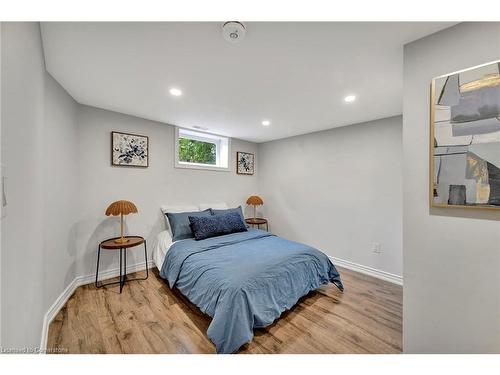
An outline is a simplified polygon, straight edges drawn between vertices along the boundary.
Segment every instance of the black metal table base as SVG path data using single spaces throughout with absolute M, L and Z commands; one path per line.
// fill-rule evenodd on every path
M 100 257 L 101 248 L 101 244 L 98 245 L 98 253 L 96 271 L 96 277 L 95 284 L 96 288 L 100 288 L 106 286 L 116 284 L 120 284 L 120 295 L 126 282 L 131 281 L 142 281 L 147 279 L 149 275 L 148 266 L 147 253 L 147 249 L 146 240 L 144 240 L 144 248 L 146 271 L 146 276 L 142 278 L 137 278 L 129 279 L 127 276 L 127 263 L 126 258 L 127 248 L 120 248 L 120 266 L 119 281 L 114 282 L 102 283 L 98 284 L 98 277 Z

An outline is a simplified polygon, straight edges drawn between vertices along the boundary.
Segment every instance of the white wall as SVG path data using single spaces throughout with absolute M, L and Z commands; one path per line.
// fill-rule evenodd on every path
M 257 176 L 241 176 L 228 172 L 175 169 L 173 155 L 173 127 L 116 113 L 78 105 L 45 73 L 38 23 L 2 23 L 2 99 L 2 161 L 7 167 L 8 214 L 2 221 L 1 303 L 2 343 L 4 347 L 38 347 L 43 315 L 73 276 L 93 274 L 95 267 L 96 246 L 101 239 L 118 234 L 118 219 L 103 216 L 107 204 L 118 199 L 129 199 L 137 204 L 140 214 L 127 216 L 127 229 L 148 238 L 151 253 L 155 235 L 165 227 L 159 205 L 223 201 L 234 206 L 243 203 L 250 194 L 259 193 L 266 201 L 261 213 L 270 219 L 271 229 L 277 234 L 316 246 L 330 255 L 396 274 L 401 274 L 401 209 L 400 168 L 401 118 L 391 118 L 257 145 L 233 139 L 230 165 L 234 168 L 235 151 L 258 152 Z M 428 144 L 429 84 L 432 77 L 500 58 L 500 23 L 466 23 L 449 29 L 405 46 L 403 146 L 404 150 L 403 186 L 404 304 L 404 351 L 410 352 L 500 352 L 500 213 L 428 208 Z M 146 169 L 110 167 L 110 130 L 144 134 L 150 137 L 150 167 Z M 117 267 L 116 253 L 103 257 L 103 269 Z M 381 242 L 382 254 L 371 253 L 371 242 Z M 129 264 L 142 260 L 140 251 L 136 250 Z
M 6 165 L 7 177 L 7 200 L 6 215 L 2 220 L 2 302 L 2 345 L 7 348 L 39 347 L 43 315 L 72 278 L 75 255 L 70 252 L 71 235 L 70 229 L 74 212 L 71 208 L 76 191 L 76 175 L 74 150 L 76 146 L 76 104 L 63 89 L 48 76 L 45 70 L 39 27 L 39 23 L 2 23 L 2 162 Z
M 124 199 L 134 202 L 140 213 L 126 216 L 126 228 L 128 233 L 141 235 L 147 238 L 150 257 L 157 234 L 165 228 L 164 218 L 159 208 L 163 203 L 173 205 L 224 202 L 232 206 L 244 205 L 248 196 L 257 193 L 257 172 L 254 176 L 236 175 L 235 170 L 235 151 L 257 152 L 257 144 L 232 139 L 230 167 L 230 172 L 174 168 L 174 127 L 163 123 L 154 122 L 122 114 L 86 106 L 79 106 L 78 114 L 79 164 L 78 168 L 80 192 L 80 205 L 78 225 L 78 275 L 90 275 L 95 273 L 96 251 L 98 243 L 102 240 L 119 234 L 119 217 L 106 217 L 104 213 L 108 205 L 115 200 Z M 149 168 L 112 167 L 110 157 L 110 133 L 114 130 L 149 136 L 150 154 Z M 117 252 L 106 252 L 101 258 L 101 270 L 118 268 Z M 141 247 L 131 250 L 128 264 L 143 261 L 143 253 Z M 255 170 L 259 170 L 260 163 Z
M 117 218 L 106 218 L 103 213 L 108 204 L 117 199 L 131 199 L 139 208 L 139 214 L 127 217 L 127 227 L 130 232 L 144 235 L 150 243 L 150 254 L 157 233 L 164 229 L 164 220 L 158 208 L 162 204 L 184 204 L 224 201 L 233 206 L 243 204 L 248 196 L 257 192 L 257 176 L 241 176 L 234 174 L 235 151 L 256 152 L 256 144 L 233 140 L 231 156 L 232 172 L 223 172 L 177 169 L 173 167 L 174 127 L 85 106 L 78 105 L 45 70 L 38 23 L 3 23 L 2 30 L 2 158 L 8 172 L 8 197 L 7 217 L 2 220 L 2 302 L 2 346 L 7 347 L 38 347 L 43 316 L 59 295 L 76 276 L 86 276 L 95 272 L 96 245 L 104 238 L 117 235 L 119 228 Z M 110 130 L 140 133 L 150 136 L 150 167 L 146 169 L 110 167 Z M 116 254 L 104 254 L 101 270 L 118 267 Z M 129 259 L 129 266 L 144 259 L 139 249 Z
M 2 23 L 2 159 L 7 169 L 8 177 L 6 189 L 8 202 L 6 209 L 7 216 L 2 219 L 2 346 L 7 347 L 38 346 L 44 308 L 43 297 L 43 235 L 42 145 L 44 118 L 44 65 L 41 47 L 39 26 L 35 23 Z
M 136 203 L 140 214 L 127 216 L 127 231 L 142 235 L 148 239 L 150 256 L 157 233 L 164 229 L 164 220 L 159 210 L 160 204 L 187 204 L 225 202 L 232 206 L 243 205 L 249 195 L 257 193 L 257 176 L 241 176 L 234 173 L 236 151 L 256 152 L 257 148 L 255 144 L 232 139 L 231 165 L 232 171 L 225 172 L 179 169 L 174 168 L 174 127 L 129 116 L 79 105 L 66 92 L 45 70 L 39 27 L 39 23 L 2 23 L 2 161 L 6 166 L 8 176 L 6 217 L 2 221 L 1 303 L 2 345 L 9 348 L 38 347 L 43 317 L 55 300 L 76 276 L 92 275 L 95 271 L 96 249 L 99 240 L 118 234 L 119 227 L 117 218 L 108 218 L 103 215 L 107 205 L 116 199 L 129 199 Z M 110 167 L 110 130 L 144 134 L 150 136 L 150 167 L 146 169 Z M 107 253 L 102 256 L 101 271 L 118 267 L 116 253 Z M 128 260 L 129 266 L 143 260 L 141 251 L 136 249 Z
M 2 345 L 2 310 L 1 306 L 2 302 L 2 251 L 3 239 L 2 232 L 0 229 L 0 348 Z M 2 111 L 1 88 L 0 90 L 0 168 L 3 168 L 2 151 L 1 143 L 2 135 Z M 2 22 L 0 22 L 0 89 L 2 86 L 2 73 L 1 69 L 2 65 Z M 0 222 L 3 217 L 3 196 L 0 196 Z M 3 170 L 0 174 L 0 194 L 4 195 L 3 194 Z M 1 228 L 1 221 L 0 226 Z
M 331 256 L 397 275 L 402 275 L 401 225 L 402 218 L 401 163 L 402 156 L 401 143 L 402 117 L 395 117 L 259 144 L 260 173 L 259 190 L 265 203 L 260 213 L 269 218 L 272 231 L 279 235 L 315 246 Z M 373 241 L 381 244 L 382 253 L 376 255 L 372 250 Z
M 492 212 L 457 209 L 429 209 L 428 199 L 429 111 L 429 86 L 433 77 L 491 61 L 500 58 L 500 23 L 463 23 L 404 46 L 404 85 L 403 140 L 404 159 L 403 170 L 403 208 L 404 290 L 403 332 L 405 353 L 499 353 L 500 347 L 500 212 Z
M 45 87 L 45 119 L 43 135 L 43 208 L 44 232 L 43 242 L 44 254 L 43 258 L 45 311 L 47 310 L 61 293 L 75 277 L 76 263 L 76 220 L 79 209 L 78 169 L 77 134 L 77 111 L 78 105 L 69 94 L 46 72 Z

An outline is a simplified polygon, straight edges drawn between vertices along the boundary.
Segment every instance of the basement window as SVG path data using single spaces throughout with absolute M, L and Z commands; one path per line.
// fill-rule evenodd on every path
M 175 167 L 180 168 L 204 169 L 213 170 L 229 171 L 229 156 L 230 138 L 187 129 L 176 127 L 175 142 Z

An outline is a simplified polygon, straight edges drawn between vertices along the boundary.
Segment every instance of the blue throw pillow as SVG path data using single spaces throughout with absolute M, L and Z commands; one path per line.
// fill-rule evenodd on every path
M 189 220 L 191 224 L 192 231 L 196 240 L 201 240 L 212 237 L 234 233 L 247 231 L 246 225 L 237 212 L 230 212 L 230 213 L 217 215 L 200 217 L 201 216 L 189 216 Z
M 188 212 L 174 213 L 166 213 L 170 226 L 172 233 L 172 240 L 175 241 L 188 238 L 192 238 L 193 234 L 190 225 L 189 216 L 196 217 L 208 217 L 212 216 L 211 208 L 203 211 Z
M 240 206 L 236 208 L 222 209 L 212 209 L 213 216 L 214 215 L 223 215 L 229 213 L 238 213 L 240 216 L 243 222 L 245 221 L 241 206 Z

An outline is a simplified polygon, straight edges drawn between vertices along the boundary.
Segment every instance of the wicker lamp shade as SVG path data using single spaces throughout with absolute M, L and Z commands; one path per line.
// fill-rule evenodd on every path
M 264 203 L 263 200 L 258 196 L 254 195 L 249 197 L 246 202 L 249 205 L 253 205 L 254 207 L 254 220 L 256 217 L 256 206 L 265 204 Z
M 131 213 L 137 213 L 138 210 L 134 203 L 124 200 L 114 201 L 105 211 L 106 216 L 116 216 L 120 215 L 121 233 L 121 237 L 113 241 L 117 243 L 127 243 L 128 239 L 124 238 L 123 223 L 123 215 L 127 215 Z
M 258 196 L 251 196 L 247 199 L 246 203 L 249 205 L 255 205 L 253 206 L 259 205 L 263 205 L 264 203 L 262 199 Z
M 107 208 L 105 213 L 107 217 L 111 215 L 115 216 L 122 215 L 127 215 L 131 213 L 136 213 L 138 212 L 137 208 L 134 203 L 124 200 L 121 200 L 114 202 Z

